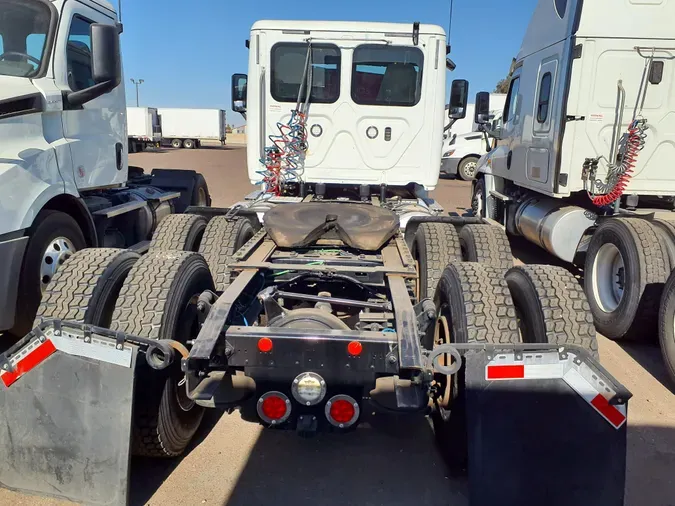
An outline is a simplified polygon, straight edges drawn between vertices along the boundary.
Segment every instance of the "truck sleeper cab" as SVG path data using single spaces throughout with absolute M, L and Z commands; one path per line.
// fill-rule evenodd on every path
M 675 40 L 670 24 L 666 20 L 675 17 L 675 2 L 668 0 L 657 2 L 628 1 L 619 6 L 604 0 L 595 2 L 539 1 L 515 63 L 496 146 L 481 162 L 473 199 L 475 212 L 501 222 L 511 235 L 521 235 L 566 262 L 584 266 L 586 291 L 598 331 L 614 340 L 655 334 L 660 287 L 675 266 L 675 240 L 672 213 L 675 196 L 675 179 L 671 171 L 675 122 L 674 68 Z M 675 342 L 663 346 L 666 358 L 675 379 Z M 483 93 L 483 110 L 475 112 L 480 116 L 490 107 Z M 612 23 L 605 22 L 608 11 L 612 11 Z

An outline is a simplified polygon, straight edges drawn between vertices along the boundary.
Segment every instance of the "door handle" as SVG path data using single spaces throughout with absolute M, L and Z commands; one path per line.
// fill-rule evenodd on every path
M 115 146 L 116 154 L 116 167 L 118 171 L 122 170 L 123 161 L 123 157 L 122 155 L 123 151 L 123 147 L 122 143 L 117 142 Z
M 508 155 L 507 156 L 507 170 L 510 170 L 511 166 L 512 158 L 512 151 L 509 151 Z

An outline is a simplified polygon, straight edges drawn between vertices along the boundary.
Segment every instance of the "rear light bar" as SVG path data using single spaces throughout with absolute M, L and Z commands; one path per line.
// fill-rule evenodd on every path
M 360 409 L 358 404 L 355 399 L 347 395 L 336 395 L 329 400 L 326 404 L 325 410 L 325 414 L 329 422 L 334 426 L 340 428 L 346 428 L 355 424 L 359 417 L 360 413 Z

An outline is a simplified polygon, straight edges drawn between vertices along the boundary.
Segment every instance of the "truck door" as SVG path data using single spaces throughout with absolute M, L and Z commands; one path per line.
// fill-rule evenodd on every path
M 521 76 L 522 66 L 514 71 L 507 96 L 502 117 L 502 133 L 501 138 L 491 157 L 493 173 L 500 176 L 511 178 L 511 169 L 513 165 L 513 150 L 520 146 L 522 134 L 522 121 L 520 116 L 522 97 L 520 93 Z
M 558 72 L 558 58 L 557 54 L 541 62 L 539 69 L 534 96 L 534 108 L 532 122 L 532 139 L 527 148 L 526 159 L 527 172 L 526 177 L 529 183 L 535 185 L 539 184 L 544 185 L 546 190 L 552 190 L 555 173 L 554 140 L 554 129 L 552 125 L 554 88 Z
M 70 108 L 65 104 L 62 118 L 65 138 L 71 149 L 73 178 L 79 190 L 121 184 L 127 179 L 127 144 L 125 98 L 124 86 L 118 86 L 115 90 L 92 101 L 79 108 Z M 76 1 L 65 2 L 58 32 L 59 36 L 55 52 L 55 80 L 60 89 L 65 92 L 82 90 L 94 84 L 92 77 L 91 42 L 90 27 L 94 23 L 112 24 L 116 22 L 115 13 L 102 7 L 95 8 Z

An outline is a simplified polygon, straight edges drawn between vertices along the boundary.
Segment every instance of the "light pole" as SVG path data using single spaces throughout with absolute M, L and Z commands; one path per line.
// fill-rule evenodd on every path
M 137 107 L 139 107 L 140 106 L 139 101 L 139 89 L 140 85 L 144 83 L 144 79 L 139 79 L 137 80 L 132 78 L 131 81 L 135 86 L 136 88 L 136 97 Z

